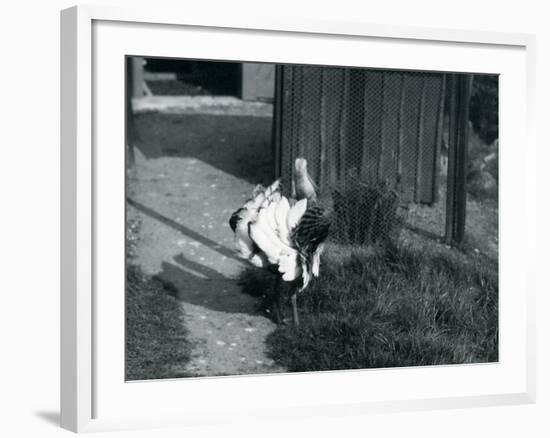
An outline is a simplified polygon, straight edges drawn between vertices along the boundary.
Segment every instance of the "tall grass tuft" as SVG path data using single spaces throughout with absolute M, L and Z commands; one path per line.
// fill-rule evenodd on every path
M 331 228 L 333 235 L 338 242 L 357 245 L 386 244 L 395 240 L 399 232 L 401 221 L 398 215 L 399 199 L 397 192 L 390 187 L 387 183 L 379 181 L 375 182 L 369 182 L 350 176 L 333 188 L 332 193 L 334 212 L 334 218 Z

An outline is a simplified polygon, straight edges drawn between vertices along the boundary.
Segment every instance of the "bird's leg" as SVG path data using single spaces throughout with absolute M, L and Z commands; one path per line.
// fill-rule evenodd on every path
M 276 320 L 277 324 L 280 324 L 283 320 L 282 316 L 281 295 L 281 278 L 278 274 L 276 275 L 275 286 L 274 291 L 275 295 L 274 299 L 275 303 L 275 308 Z
M 293 293 L 291 297 L 292 306 L 293 312 L 293 317 L 294 323 L 296 327 L 299 326 L 299 320 L 297 306 L 297 289 L 294 289 Z

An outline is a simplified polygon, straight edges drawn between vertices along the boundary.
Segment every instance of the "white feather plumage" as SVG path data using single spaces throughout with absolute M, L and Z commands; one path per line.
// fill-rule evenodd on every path
M 292 281 L 298 278 L 302 273 L 299 261 L 298 252 L 290 246 L 290 235 L 307 209 L 307 200 L 303 199 L 297 202 L 291 207 L 287 198 L 281 195 L 279 188 L 280 184 L 278 180 L 262 192 L 260 188 L 255 189 L 256 196 L 245 203 L 238 213 L 239 218 L 235 231 L 235 243 L 240 256 L 259 268 L 269 264 L 277 265 L 284 281 Z M 256 246 L 261 252 L 254 251 Z
M 313 277 L 317 277 L 319 276 L 320 268 L 320 261 L 321 253 L 323 252 L 324 248 L 324 244 L 320 244 L 316 249 L 313 255 L 312 272 Z
M 307 199 L 301 199 L 294 204 L 289 210 L 287 217 L 287 227 L 289 231 L 293 230 L 295 228 L 307 209 Z

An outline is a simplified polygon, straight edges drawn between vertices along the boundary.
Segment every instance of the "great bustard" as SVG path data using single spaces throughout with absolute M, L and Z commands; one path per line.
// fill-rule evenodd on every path
M 290 199 L 282 195 L 279 179 L 266 188 L 260 185 L 255 188 L 251 198 L 240 208 L 233 213 L 229 221 L 230 226 L 235 234 L 235 242 L 239 255 L 256 267 L 276 269 L 280 278 L 284 281 L 292 283 L 293 292 L 291 297 L 294 323 L 299 325 L 296 301 L 297 293 L 305 289 L 313 277 L 318 277 L 320 268 L 320 256 L 329 231 L 330 223 L 327 211 L 317 203 L 317 196 L 315 186 L 307 171 L 307 163 L 305 159 L 297 158 L 293 172 L 292 195 Z

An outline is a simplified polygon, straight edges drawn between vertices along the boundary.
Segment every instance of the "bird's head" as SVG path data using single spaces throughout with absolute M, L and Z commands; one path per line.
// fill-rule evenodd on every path
M 294 195 L 295 195 L 297 199 L 301 199 L 306 198 L 310 200 L 316 200 L 317 196 L 317 187 L 313 180 L 309 174 L 307 168 L 307 160 L 304 158 L 297 158 L 295 161 L 293 175 L 293 181 L 295 189 Z
M 295 161 L 295 172 L 298 174 L 307 174 L 307 160 L 304 158 L 297 158 Z

